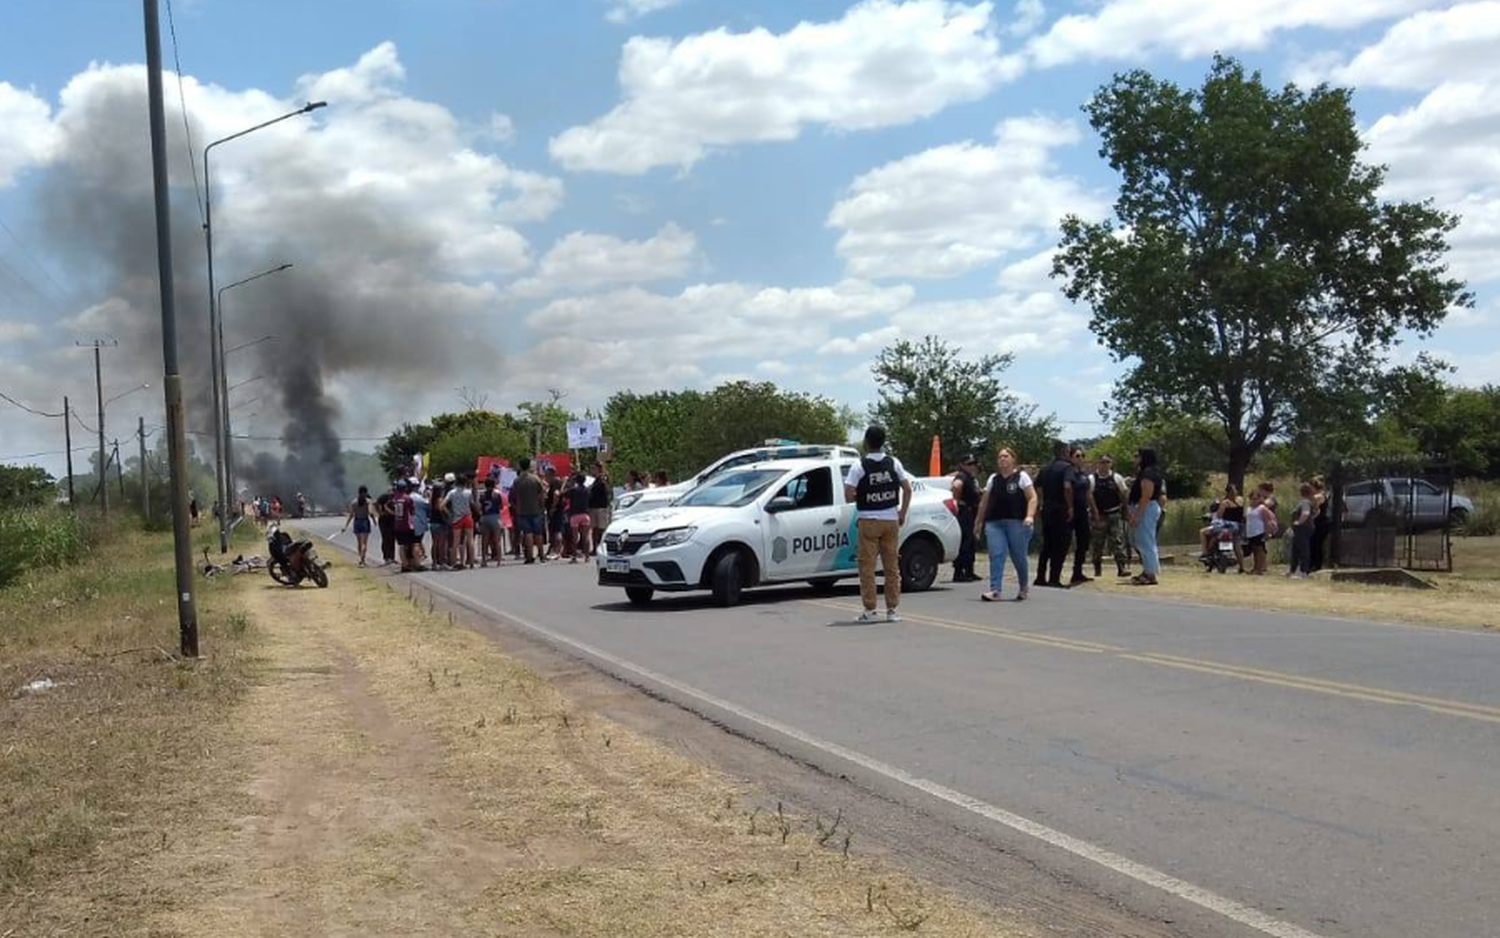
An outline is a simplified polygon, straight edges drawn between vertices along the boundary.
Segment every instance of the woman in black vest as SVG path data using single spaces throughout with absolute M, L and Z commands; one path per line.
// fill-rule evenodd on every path
M 1007 555 L 1016 569 L 1020 585 L 1017 601 L 1025 600 L 1028 595 L 1028 554 L 1037 504 L 1036 490 L 1029 475 L 1018 468 L 1014 451 L 1002 447 L 997 454 L 997 472 L 990 477 L 980 504 L 975 530 L 976 537 L 983 531 L 990 563 L 989 590 L 980 596 L 985 601 L 999 601 L 1002 597 L 1003 574 Z

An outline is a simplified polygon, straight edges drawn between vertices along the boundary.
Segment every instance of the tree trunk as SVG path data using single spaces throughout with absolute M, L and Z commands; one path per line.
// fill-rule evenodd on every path
M 1228 483 L 1235 486 L 1236 490 L 1243 494 L 1246 474 L 1254 451 L 1247 441 L 1240 440 L 1231 442 L 1229 449 L 1227 471 Z

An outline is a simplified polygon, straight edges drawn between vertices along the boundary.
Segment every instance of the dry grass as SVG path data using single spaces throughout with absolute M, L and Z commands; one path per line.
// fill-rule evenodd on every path
M 235 638 L 229 611 L 204 640 L 216 657 L 196 667 L 175 664 L 155 652 L 102 660 L 78 651 L 76 682 L 44 696 L 6 703 L 7 756 L 1 771 L 7 856 L 24 840 L 29 863 L 0 892 L 0 935 L 251 935 L 401 934 L 558 936 L 985 935 L 1020 933 L 868 856 L 847 819 L 797 817 L 768 799 L 576 707 L 540 677 L 497 652 L 489 641 L 423 611 L 365 575 L 339 566 L 328 591 L 272 589 L 263 578 L 241 578 L 206 599 L 214 621 L 232 598 Z M 20 631 L 30 668 L 77 642 L 94 654 L 133 641 L 147 647 L 170 641 L 169 606 L 137 626 L 171 574 L 157 557 L 125 600 L 103 592 L 57 611 L 54 637 L 40 621 Z M 43 818 L 18 835 L 8 825 L 34 812 Z M 6 658 L 7 681 L 22 672 Z
M 1477 630 L 1500 630 L 1500 537 L 1454 539 L 1454 572 L 1450 574 L 1422 573 L 1418 576 L 1437 587 L 1431 590 L 1335 583 L 1322 573 L 1302 582 L 1284 579 L 1285 566 L 1275 565 L 1266 577 L 1207 574 L 1191 559 L 1196 547 L 1163 548 L 1185 562 L 1164 567 L 1159 587 L 1142 590 L 1107 577 L 1089 589 L 1124 590 L 1131 595 L 1184 600 L 1211 604 Z
M 206 728 L 225 717 L 243 692 L 249 637 L 243 624 L 232 628 L 226 615 L 233 584 L 207 585 L 199 593 L 200 627 L 213 657 L 193 664 L 176 661 L 177 627 L 169 538 L 117 530 L 79 566 L 33 572 L 0 594 L 0 920 L 16 935 L 85 935 L 127 931 L 160 905 L 152 890 L 120 888 L 152 854 L 172 839 L 176 816 L 197 810 L 208 794 L 194 785 L 205 757 L 201 740 Z M 42 677 L 56 683 L 49 691 L 27 694 L 21 688 Z

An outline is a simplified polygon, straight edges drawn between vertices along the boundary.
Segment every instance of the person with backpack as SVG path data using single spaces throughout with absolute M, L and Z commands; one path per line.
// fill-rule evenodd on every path
M 886 430 L 873 424 L 866 431 L 864 438 L 866 455 L 851 467 L 844 481 L 846 499 L 856 505 L 857 554 L 862 605 L 864 610 L 855 621 L 865 623 L 878 622 L 875 576 L 876 561 L 879 557 L 884 572 L 885 622 L 899 622 L 900 585 L 899 544 L 900 530 L 907 517 L 913 490 L 910 480 L 898 458 L 884 452 Z

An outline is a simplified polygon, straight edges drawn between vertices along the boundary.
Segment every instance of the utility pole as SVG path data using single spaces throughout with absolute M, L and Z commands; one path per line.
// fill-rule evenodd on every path
M 142 506 L 143 519 L 149 524 L 151 518 L 150 505 L 149 481 L 147 470 L 144 417 L 138 417 L 138 431 L 140 462 L 140 475 Z
M 76 510 L 71 440 L 71 413 L 69 399 L 65 394 L 63 398 L 63 415 L 65 438 L 68 500 L 70 510 Z
M 104 423 L 105 405 L 102 388 L 101 348 L 118 346 L 118 341 L 105 341 L 97 339 L 90 343 L 74 343 L 81 346 L 93 346 L 96 380 L 98 456 L 100 479 L 103 483 L 106 466 L 105 429 Z M 102 514 L 107 518 L 108 512 L 108 504 L 107 485 L 101 485 L 99 490 L 101 495 L 100 501 Z
M 113 457 L 117 474 L 117 484 L 119 488 L 122 506 L 123 506 L 125 498 L 125 490 L 123 480 L 123 468 L 118 439 L 115 439 L 112 444 Z
M 199 657 L 198 628 L 193 590 L 193 568 L 189 524 L 186 440 L 180 369 L 178 359 L 168 179 L 167 150 L 163 99 L 159 17 L 157 0 L 143 0 L 147 67 L 149 127 L 151 143 L 163 343 L 164 379 L 163 383 L 169 451 L 176 583 L 182 657 Z

